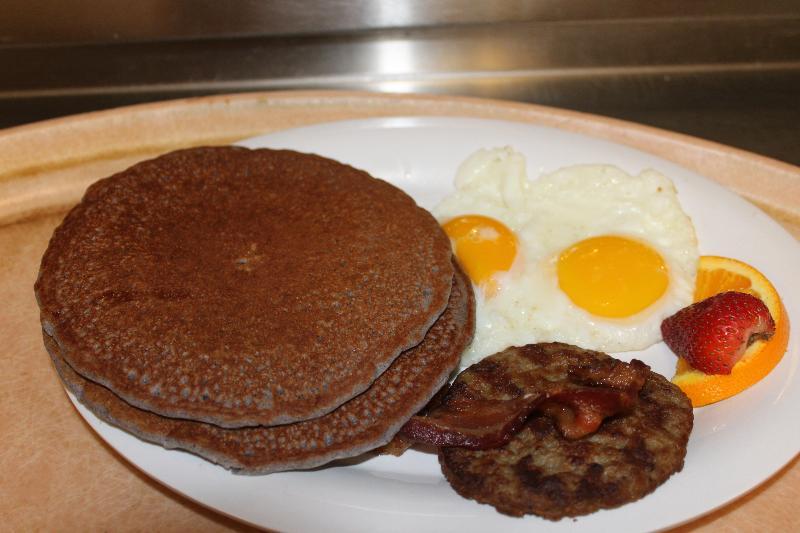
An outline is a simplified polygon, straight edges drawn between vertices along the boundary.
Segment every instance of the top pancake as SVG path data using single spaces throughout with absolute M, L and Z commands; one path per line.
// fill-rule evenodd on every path
M 366 389 L 401 352 L 419 343 L 447 304 L 453 275 L 449 241 L 433 218 L 402 191 L 359 170 L 322 157 L 288 151 L 256 150 L 234 147 L 211 147 L 178 151 L 142 163 L 93 185 L 56 231 L 43 258 L 36 289 L 44 329 L 67 362 L 81 375 L 105 386 L 134 406 L 167 416 L 191 419 L 229 427 L 281 424 L 321 416 Z

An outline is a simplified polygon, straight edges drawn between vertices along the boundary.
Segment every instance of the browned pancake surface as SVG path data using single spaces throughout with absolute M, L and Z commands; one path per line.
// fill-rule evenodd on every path
M 45 335 L 45 343 L 66 386 L 91 410 L 101 418 L 147 440 L 167 447 L 187 450 L 242 473 L 257 474 L 284 470 L 316 467 L 335 459 L 354 456 L 386 443 L 409 417 L 420 409 L 445 382 L 451 372 L 457 365 L 461 354 L 471 340 L 474 330 L 474 303 L 471 286 L 460 271 L 455 277 L 448 307 L 431 328 L 422 343 L 402 354 L 376 381 L 368 390 L 328 414 L 313 420 L 272 427 L 227 429 L 204 423 L 167 418 L 131 406 L 105 388 L 76 374 L 60 357 L 57 346 Z
M 93 185 L 56 231 L 42 261 L 36 288 L 44 331 L 52 337 L 64 359 L 81 375 L 108 387 L 131 404 L 164 415 L 204 421 L 228 427 L 285 423 L 320 416 L 366 389 L 401 352 L 419 343 L 446 305 L 453 276 L 449 241 L 431 216 L 399 189 L 356 169 L 322 157 L 288 151 L 256 150 L 234 147 L 185 149 L 142 163 Z
M 635 501 L 649 493 L 682 467 L 693 419 L 691 404 L 680 390 L 663 377 L 651 371 L 639 395 L 639 401 L 633 411 L 604 421 L 597 432 L 577 440 L 566 439 L 547 416 L 535 415 L 511 441 L 502 447 L 480 451 L 451 447 L 440 448 L 439 460 L 446 478 L 460 495 L 495 506 L 500 512 L 516 516 L 534 514 L 555 520 L 568 516 L 577 516 Z M 572 381 L 570 368 L 589 366 L 608 359 L 608 355 L 558 343 L 548 343 L 508 349 L 492 356 L 462 372 L 454 383 L 454 388 L 492 398 L 507 399 L 520 392 L 519 386 L 536 384 L 543 387 L 550 383 Z

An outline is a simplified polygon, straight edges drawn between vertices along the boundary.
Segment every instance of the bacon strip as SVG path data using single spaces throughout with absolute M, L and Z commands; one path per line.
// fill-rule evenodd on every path
M 638 394 L 646 379 L 649 367 L 641 361 L 633 359 L 629 364 L 616 360 L 607 360 L 597 366 L 572 369 L 569 376 L 587 386 L 581 388 L 549 394 L 547 399 L 541 403 L 538 410 L 553 419 L 564 437 L 572 440 L 581 438 L 597 431 L 604 420 L 612 416 L 630 411 L 635 406 L 638 399 Z
M 473 449 L 485 449 L 498 447 L 506 443 L 522 426 L 544 396 L 535 392 L 510 400 L 468 399 L 445 404 L 434 410 L 428 416 L 413 416 L 401 429 L 402 436 L 413 441 L 440 446 L 458 446 Z
M 606 418 L 628 411 L 636 405 L 639 391 L 645 382 L 649 367 L 640 361 L 634 360 L 630 364 L 610 359 L 599 366 L 570 369 L 570 381 L 549 384 L 545 390 L 530 390 L 517 397 L 505 400 L 488 399 L 462 387 L 455 387 L 448 392 L 442 402 L 425 415 L 412 417 L 400 431 L 401 437 L 410 441 L 442 446 L 457 446 L 472 449 L 489 449 L 504 445 L 517 433 L 535 410 L 552 418 L 566 439 L 577 439 L 595 432 Z
M 539 405 L 537 410 L 553 419 L 564 437 L 571 440 L 578 439 L 595 432 L 606 418 L 628 411 L 636 404 L 637 395 L 615 389 L 598 387 L 573 390 L 552 395 Z

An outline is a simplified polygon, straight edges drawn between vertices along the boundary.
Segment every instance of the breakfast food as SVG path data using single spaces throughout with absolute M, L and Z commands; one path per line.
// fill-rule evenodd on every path
M 766 277 L 754 267 L 734 259 L 716 256 L 701 256 L 695 292 L 695 301 L 702 301 L 728 291 L 736 291 L 744 296 L 750 295 L 764 304 L 774 325 L 774 332 L 768 339 L 756 337 L 748 340 L 748 345 L 728 373 L 717 374 L 694 368 L 687 360 L 679 357 L 672 382 L 679 386 L 690 398 L 694 407 L 701 407 L 730 397 L 748 388 L 762 379 L 778 364 L 787 350 L 789 335 L 789 319 L 778 292 Z
M 445 477 L 460 495 L 495 506 L 500 512 L 516 516 L 535 514 L 552 520 L 591 513 L 600 509 L 617 507 L 645 496 L 682 468 L 693 420 L 691 405 L 683 393 L 663 377 L 638 365 L 620 364 L 605 354 L 558 343 L 545 343 L 509 349 L 486 358 L 460 374 L 447 393 L 476 400 L 511 401 L 537 390 L 545 391 L 553 387 L 570 390 L 587 388 L 587 379 L 601 389 L 627 390 L 640 386 L 635 404 L 599 424 L 593 433 L 577 438 L 566 437 L 560 420 L 552 413 L 534 413 L 505 445 L 488 449 L 447 446 L 439 448 L 439 460 Z
M 472 449 L 490 449 L 506 444 L 535 411 L 552 417 L 562 434 L 569 439 L 581 438 L 596 431 L 605 418 L 629 411 L 637 402 L 639 393 L 649 373 L 649 367 L 637 359 L 627 363 L 608 357 L 587 362 L 571 360 L 563 354 L 591 352 L 567 344 L 551 343 L 508 349 L 471 366 L 460 374 L 451 387 L 442 393 L 437 405 L 410 419 L 400 432 L 407 440 L 440 446 L 455 446 Z M 543 357 L 549 358 L 546 365 L 541 365 Z M 531 357 L 539 357 L 533 363 Z
M 93 187 L 52 239 L 37 286 L 45 345 L 65 386 L 98 417 L 149 442 L 188 451 L 239 473 L 258 474 L 311 468 L 380 448 L 399 455 L 413 442 L 435 445 L 444 475 L 458 493 L 515 516 L 534 514 L 553 520 L 619 506 L 647 495 L 682 467 L 693 419 L 690 403 L 681 391 L 637 359 L 628 364 L 596 351 L 551 341 L 566 340 L 600 350 L 642 350 L 661 339 L 661 319 L 690 302 L 698 256 L 695 232 L 670 180 L 651 170 L 634 177 L 609 165 L 570 167 L 528 183 L 521 156 L 509 150 L 480 151 L 460 169 L 456 192 L 435 209 L 444 231 L 401 192 L 354 169 L 320 157 L 284 151 L 207 148 L 177 152 L 140 165 Z M 477 289 L 480 333 L 461 366 L 480 359 L 436 395 L 469 345 L 476 325 L 472 283 Z M 466 275 L 452 263 L 451 247 Z
M 42 328 L 65 362 L 82 377 L 106 387 L 130 405 L 165 416 L 183 418 L 229 427 L 282 424 L 319 417 L 366 390 L 400 354 L 418 344 L 446 306 L 453 279 L 450 244 L 434 218 L 399 189 L 352 167 L 318 156 L 294 152 L 232 147 L 208 147 L 177 151 L 142 163 L 93 185 L 54 233 L 44 257 L 35 289 L 41 312 Z
M 697 242 L 692 222 L 682 210 L 673 184 L 663 175 L 649 169 L 634 177 L 613 166 L 588 165 L 568 167 L 530 181 L 526 178 L 524 157 L 508 148 L 478 151 L 461 166 L 455 180 L 456 190 L 433 209 L 451 238 L 458 259 L 477 287 L 477 337 L 462 361 L 462 368 L 508 346 L 547 341 L 569 342 L 590 349 L 614 352 L 643 349 L 661 340 L 660 322 L 692 301 L 698 257 Z
M 292 469 L 308 469 L 341 458 L 351 457 L 385 444 L 411 415 L 418 411 L 445 382 L 457 364 L 461 353 L 471 339 L 474 328 L 474 301 L 468 280 L 462 273 L 456 272 L 448 306 L 419 345 L 404 352 L 365 392 L 320 418 L 279 426 L 226 429 L 206 423 L 163 417 L 127 404 L 109 390 L 78 375 L 60 357 L 57 345 L 45 334 L 45 342 L 57 369 L 68 389 L 99 417 L 144 439 L 167 447 L 187 450 L 239 473 L 261 474 Z
M 693 367 L 707 374 L 730 374 L 733 367 L 743 355 L 747 347 L 756 340 L 769 340 L 775 332 L 775 324 L 765 304 L 755 296 L 735 291 L 727 291 L 697 302 L 681 310 L 664 320 L 661 327 L 665 343 L 674 353 L 686 361 Z

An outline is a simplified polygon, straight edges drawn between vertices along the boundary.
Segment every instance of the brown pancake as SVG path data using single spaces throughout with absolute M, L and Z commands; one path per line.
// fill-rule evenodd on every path
M 453 273 L 449 241 L 433 218 L 402 191 L 359 170 L 322 157 L 288 151 L 252 150 L 236 147 L 210 147 L 178 151 L 137 165 L 93 185 L 56 231 L 43 258 L 36 289 L 44 329 L 69 365 L 82 376 L 105 386 L 132 405 L 167 416 L 192 419 L 230 427 L 281 424 L 320 416 L 365 390 L 400 353 L 419 343 L 447 304 Z
M 45 333 L 45 343 L 66 386 L 77 398 L 100 418 L 124 429 L 143 439 L 167 447 L 187 450 L 240 473 L 259 474 L 292 469 L 312 468 L 339 458 L 351 457 L 385 444 L 411 415 L 420 410 L 446 381 L 474 333 L 474 302 L 471 285 L 462 273 L 458 272 L 455 277 L 448 307 L 431 328 L 422 343 L 402 354 L 376 381 L 367 391 L 320 418 L 286 425 L 269 427 L 228 429 L 205 423 L 163 417 L 131 406 L 105 388 L 78 375 L 60 357 L 57 347 Z
M 636 405 L 631 412 L 605 420 L 594 434 L 575 440 L 566 439 L 548 416 L 536 415 L 504 446 L 486 451 L 452 447 L 440 447 L 439 460 L 446 478 L 460 495 L 495 506 L 502 513 L 516 516 L 535 514 L 552 520 L 586 514 L 605 508 L 613 508 L 638 499 L 649 493 L 682 467 L 693 419 L 691 404 L 682 391 L 658 374 L 649 370 Z M 462 372 L 454 383 L 453 388 L 466 384 L 469 390 L 495 399 L 507 399 L 516 395 L 518 384 L 569 382 L 574 380 L 572 369 L 590 367 L 609 359 L 608 355 L 558 343 L 549 343 L 508 349 L 490 357 Z

